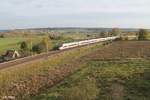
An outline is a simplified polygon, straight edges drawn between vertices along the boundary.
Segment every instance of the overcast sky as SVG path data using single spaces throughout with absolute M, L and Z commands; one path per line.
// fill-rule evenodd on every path
M 150 28 L 150 0 L 0 0 L 0 29 L 11 29 L 15 28 L 46 27 L 124 27 L 131 28 L 129 27 L 136 28 Z

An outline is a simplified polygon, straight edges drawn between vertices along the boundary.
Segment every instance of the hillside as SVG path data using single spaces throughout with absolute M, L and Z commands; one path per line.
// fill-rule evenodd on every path
M 139 55 L 136 54 L 141 50 L 134 52 L 136 47 L 137 47 L 137 51 L 144 43 L 143 50 L 145 50 L 149 49 L 149 42 L 129 42 L 125 41 L 127 42 L 117 42 L 105 47 L 100 49 L 80 58 L 80 62 L 83 62 L 78 66 L 82 66 L 80 69 L 70 76 L 66 78 L 62 82 L 51 88 L 43 90 L 46 92 L 41 92 L 41 94 L 37 96 L 32 98 L 31 100 L 88 100 L 89 97 L 90 99 L 91 100 L 141 100 L 149 100 L 150 98 L 149 93 L 150 95 L 149 87 L 150 89 L 150 80 L 149 82 L 150 76 L 150 61 L 145 59 L 147 58 L 142 52 L 139 57 Z M 118 48 L 116 47 L 121 46 L 124 48 L 122 49 L 129 48 L 131 49 L 126 49 L 124 52 L 124 56 L 120 55 L 120 52 L 121 51 L 117 52 Z M 145 53 L 150 54 L 149 51 L 145 51 Z
M 51 31 L 63 33 L 64 32 L 68 33 L 73 32 L 73 33 L 77 32 L 81 33 L 85 32 L 83 33 L 93 33 L 102 32 L 103 31 L 108 32 L 112 30 L 112 28 L 82 28 L 78 27 L 80 28 L 72 27 L 73 28 L 70 27 L 66 28 L 68 27 L 64 28 L 40 28 L 26 29 L 20 29 L 16 31 L 27 31 L 35 33 L 34 32 L 36 33 L 49 32 Z M 138 29 L 126 28 L 121 28 L 119 29 L 125 32 L 133 32 L 138 31 Z
M 21 33 L 19 34 L 23 33 L 21 34 L 28 33 L 34 33 L 38 34 L 45 33 L 53 32 L 60 33 L 99 33 L 105 31 L 103 32 L 108 32 L 112 30 L 112 28 L 87 28 L 73 27 L 69 27 L 63 28 L 64 27 L 60 28 L 37 28 L 23 29 L 17 29 L 8 31 L 8 33 Z M 135 32 L 139 30 L 140 29 L 128 28 L 120 28 L 121 31 L 126 32 Z M 5 32 L 4 30 L 3 32 Z

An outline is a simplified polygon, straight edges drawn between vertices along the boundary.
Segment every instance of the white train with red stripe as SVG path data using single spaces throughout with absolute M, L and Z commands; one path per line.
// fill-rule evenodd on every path
M 117 36 L 114 36 L 112 37 L 100 38 L 87 40 L 75 42 L 69 43 L 64 43 L 60 48 L 59 46 L 59 50 L 63 50 L 76 47 L 81 46 L 82 46 L 95 43 L 108 41 L 112 41 L 117 39 L 121 37 Z

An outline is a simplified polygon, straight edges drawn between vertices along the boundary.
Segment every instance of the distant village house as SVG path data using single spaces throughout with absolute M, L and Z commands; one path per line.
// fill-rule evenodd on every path
M 6 54 L 4 55 L 3 56 L 5 60 L 9 60 L 14 59 L 21 57 L 21 56 L 18 51 L 14 50 L 7 50 Z
M 135 33 L 122 33 L 121 37 L 123 41 L 124 40 L 138 40 L 138 35 Z

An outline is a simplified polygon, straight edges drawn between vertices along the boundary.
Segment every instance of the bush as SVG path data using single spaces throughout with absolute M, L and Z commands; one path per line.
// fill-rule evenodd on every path
M 121 34 L 121 30 L 118 28 L 113 28 L 111 32 L 111 36 L 116 36 Z
M 59 40 L 63 38 L 62 36 L 55 34 L 49 34 L 49 39 L 54 40 Z
M 2 35 L 1 33 L 0 38 L 4 38 L 5 37 L 3 33 Z
M 46 51 L 46 49 L 45 44 L 44 46 L 41 42 L 40 44 L 35 45 L 32 47 L 32 51 L 37 53 L 41 53 Z
M 4 62 L 3 56 L 0 56 L 0 63 Z
M 21 55 L 21 57 L 26 57 L 32 54 L 31 53 L 29 50 L 21 50 L 19 51 Z
M 139 33 L 138 39 L 141 40 L 147 40 L 148 38 L 148 31 L 145 29 L 141 29 L 140 28 Z
M 21 41 L 20 48 L 22 50 L 27 50 L 28 48 L 27 42 L 23 41 L 22 43 Z

